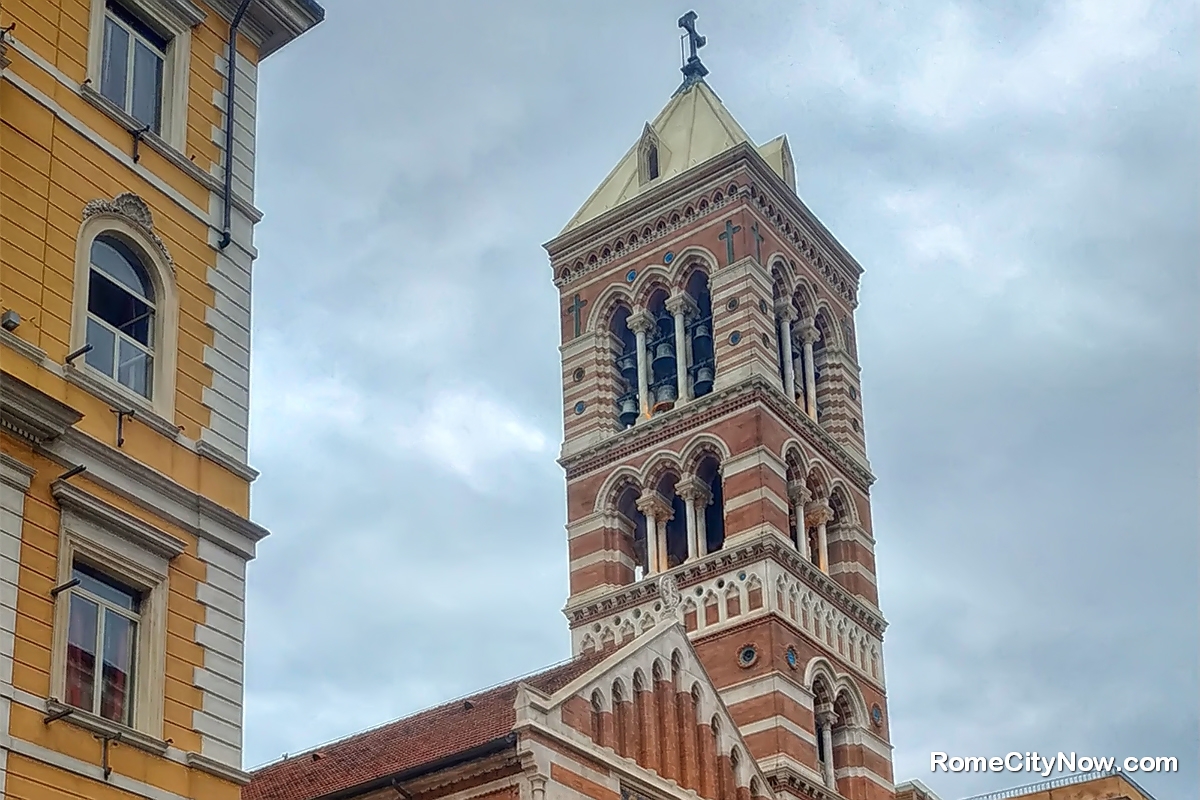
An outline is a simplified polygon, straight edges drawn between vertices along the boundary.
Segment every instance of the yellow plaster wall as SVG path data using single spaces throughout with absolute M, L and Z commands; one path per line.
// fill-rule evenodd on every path
M 183 198 L 182 203 L 71 126 L 66 118 L 72 117 L 126 155 L 132 152 L 132 136 L 118 123 L 83 98 L 75 88 L 86 79 L 90 0 L 0 0 L 0 28 L 16 23 L 14 37 L 50 66 L 46 68 L 10 47 L 7 71 L 46 97 L 45 104 L 6 80 L 0 80 L 0 307 L 16 309 L 23 321 L 14 334 L 45 351 L 49 360 L 61 364 L 70 347 L 76 244 L 84 204 L 132 190 L 152 209 L 154 227 L 175 260 L 179 321 L 174 420 L 187 438 L 197 441 L 211 414 L 203 404 L 203 391 L 213 380 L 202 356 L 214 337 L 204 318 L 215 297 L 205 278 L 217 255 L 208 242 L 209 187 L 144 144 L 137 169 L 147 170 Z M 53 601 L 48 592 L 56 584 L 60 515 L 49 485 L 65 467 L 37 453 L 25 442 L 0 432 L 0 450 L 37 470 L 25 501 L 13 666 L 13 687 L 43 698 L 50 694 Z M 192 710 L 201 707 L 201 692 L 192 684 L 195 667 L 202 666 L 203 652 L 194 635 L 206 612 L 195 596 L 207 573 L 192 535 L 90 482 L 86 473 L 71 480 L 78 486 L 187 543 L 186 552 L 171 562 L 169 576 L 163 737 L 180 751 L 200 751 L 202 737 L 192 729 Z M 248 516 L 249 486 L 245 480 L 137 421 L 125 423 L 122 452 L 242 516 Z M 214 64 L 224 49 L 229 25 L 209 8 L 206 20 L 191 33 L 185 157 L 210 174 L 220 155 L 212 135 L 223 114 L 212 99 L 225 85 Z M 109 753 L 115 772 L 185 797 L 235 800 L 241 792 L 235 784 L 128 745 L 118 745 Z M 138 796 L 12 752 L 7 761 L 7 795 L 13 798 L 114 800 Z M 84 414 L 76 429 L 115 447 L 116 421 L 108 403 L 0 345 L 0 368 Z M 100 764 L 100 745 L 92 734 L 64 720 L 46 726 L 38 711 L 13 703 L 9 731 L 14 737 L 90 764 Z M 243 38 L 238 52 L 257 64 L 256 48 Z
M 109 199 L 126 190 L 142 196 L 152 211 L 155 228 L 175 261 L 179 308 L 179 322 L 174 421 L 194 441 L 209 423 L 210 412 L 203 404 L 203 389 L 212 384 L 212 371 L 203 363 L 204 347 L 212 345 L 212 332 L 204 320 L 215 298 L 205 276 L 215 261 L 205 222 L 82 135 L 47 108 L 6 81 L 0 86 L 0 304 L 21 314 L 23 322 L 15 334 L 46 351 L 50 359 L 60 364 L 69 350 L 74 283 L 76 239 L 84 205 L 92 199 Z M 19 39 L 75 81 L 86 77 L 86 53 L 74 47 L 87 39 L 88 5 L 84 0 L 4 0 L 0 26 L 16 20 Z M 244 480 L 176 445 L 136 422 L 127 426 L 125 452 L 242 515 L 248 514 L 249 486 Z M 212 104 L 212 93 L 224 80 L 213 66 L 228 25 L 212 12 L 203 24 L 193 29 L 187 151 L 202 169 L 209 169 L 217 155 L 211 131 L 222 115 Z M 122 127 L 39 66 L 10 49 L 11 70 L 124 152 L 131 150 L 131 137 Z M 116 442 L 115 419 L 106 403 L 44 370 L 31 377 L 11 351 L 0 352 L 5 369 L 86 414 L 79 427 L 103 442 Z M 140 147 L 140 163 L 203 211 L 208 210 L 210 190 L 148 147 Z M 252 56 L 253 46 L 242 44 L 243 55 Z

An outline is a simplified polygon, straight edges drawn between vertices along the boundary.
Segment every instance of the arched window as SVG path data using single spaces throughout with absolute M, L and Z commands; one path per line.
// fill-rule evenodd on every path
M 650 180 L 658 179 L 659 175 L 659 157 L 657 145 L 651 145 L 647 152 L 647 173 Z
M 647 522 L 645 516 L 637 507 L 638 489 L 631 485 L 625 487 L 617 499 L 616 508 L 630 534 L 634 561 L 633 580 L 639 581 L 649 575 L 649 555 L 647 537 Z
M 144 397 L 151 398 L 153 390 L 154 346 L 156 298 L 153 284 L 146 266 L 132 248 L 119 238 L 110 234 L 100 234 L 91 243 L 87 296 L 86 342 L 91 348 L 86 354 L 86 363 L 109 378 Z

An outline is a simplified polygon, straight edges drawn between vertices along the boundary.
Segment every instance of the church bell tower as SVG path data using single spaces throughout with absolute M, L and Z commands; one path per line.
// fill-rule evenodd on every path
M 874 799 L 894 797 L 882 652 L 883 618 L 878 606 L 869 489 L 873 480 L 865 454 L 854 321 L 861 267 L 799 198 L 794 165 L 786 136 L 756 145 L 709 86 L 697 51 L 705 44 L 691 12 L 678 21 L 690 46 L 681 86 L 547 250 L 561 297 L 565 437 L 560 458 L 567 479 L 570 594 L 566 607 L 574 652 L 619 647 L 667 619 L 679 620 L 778 798 Z

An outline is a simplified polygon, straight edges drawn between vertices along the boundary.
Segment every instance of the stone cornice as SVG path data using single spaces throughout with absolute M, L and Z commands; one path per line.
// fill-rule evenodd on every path
M 62 480 L 57 480 L 51 484 L 51 493 L 62 509 L 72 512 L 137 546 L 169 560 L 181 555 L 187 547 L 185 542 L 150 525 L 84 490 Z
M 0 328 L 0 343 L 8 347 L 37 365 L 41 365 L 45 360 L 47 356 L 46 352 L 39 347 L 28 342 L 15 334 Z
M 44 454 L 69 467 L 81 463 L 89 464 L 89 480 L 121 496 L 156 515 L 161 516 L 199 538 L 207 539 L 247 559 L 254 558 L 254 544 L 269 534 L 267 530 L 212 500 L 188 489 L 168 477 L 122 452 L 72 428 L 49 446 L 41 448 Z
M 605 440 L 559 460 L 569 481 L 706 424 L 717 418 L 750 405 L 757 401 L 763 403 L 800 433 L 803 440 L 842 471 L 865 493 L 874 481 L 874 475 L 795 404 L 787 402 L 783 395 L 763 377 L 755 376 L 733 386 L 716 391 L 609 436 Z
M 0 426 L 22 438 L 37 444 L 49 442 L 62 435 L 83 417 L 81 413 L 10 374 L 0 374 Z
M 246 786 L 251 780 L 250 773 L 222 763 L 196 752 L 187 752 L 185 756 L 187 766 L 234 783 L 240 786 Z
M 793 574 L 833 606 L 881 639 L 888 624 L 879 612 L 849 592 L 826 573 L 822 572 L 776 535 L 766 534 L 746 541 L 733 540 L 726 543 L 724 548 L 668 571 L 674 578 L 681 591 L 719 573 L 734 571 L 748 564 L 770 558 Z M 562 609 L 572 629 L 598 618 L 616 613 L 658 597 L 658 575 L 593 598 L 576 606 L 568 606 Z
M 556 276 L 555 283 L 561 287 L 580 276 L 630 256 L 650 243 L 719 210 L 736 199 L 748 199 L 751 208 L 803 257 L 816 275 L 824 278 L 827 286 L 850 303 L 851 307 L 857 306 L 857 288 L 863 268 L 788 185 L 774 171 L 750 143 L 741 143 L 719 155 L 682 173 L 578 227 L 562 234 L 544 245 L 549 254 L 555 272 L 590 249 L 642 227 L 650 218 L 666 213 L 662 207 L 686 202 L 689 197 L 704 195 L 719 188 L 741 168 L 749 171 L 755 189 L 766 189 L 780 219 L 768 215 L 759 202 L 765 196 L 760 192 L 752 200 L 749 186 L 740 186 L 736 196 L 728 196 L 659 233 L 639 242 L 637 248 L 619 251 L 577 270 L 565 281 Z M 848 286 L 844 291 L 831 276 L 831 270 L 840 271 Z M 799 246 L 797 231 L 810 240 L 807 250 Z M 782 225 L 791 225 L 791 234 Z

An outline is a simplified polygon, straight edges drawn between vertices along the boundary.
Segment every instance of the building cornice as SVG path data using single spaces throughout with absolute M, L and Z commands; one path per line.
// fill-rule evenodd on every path
M 326 11 L 314 0 L 257 0 L 248 7 L 240 31 L 248 35 L 259 50 L 259 58 L 264 59 L 324 20 Z M 209 0 L 210 4 L 218 14 L 227 21 L 231 20 L 239 4 L 238 0 Z
M 10 374 L 0 372 L 0 426 L 18 436 L 36 444 L 47 443 L 61 436 L 83 417 L 81 413 Z
M 544 245 L 556 271 L 592 245 L 600 246 L 605 240 L 624 235 L 645 224 L 647 218 L 663 213 L 662 207 L 684 202 L 692 196 L 715 190 L 741 168 L 748 170 L 757 188 L 766 188 L 773 205 L 788 212 L 780 216 L 812 241 L 809 251 L 801 250 L 817 274 L 821 275 L 836 292 L 855 306 L 857 286 L 864 269 L 788 185 L 767 163 L 752 144 L 742 143 L 607 211 L 577 228 L 562 234 Z M 648 240 L 640 241 L 637 250 L 673 231 L 717 210 L 721 206 L 713 205 Z M 572 273 L 572 278 L 631 255 L 636 250 L 626 250 Z M 797 247 L 794 237 L 782 228 L 779 220 L 764 214 L 764 220 L 774 228 L 781 239 Z M 827 272 L 839 267 L 849 288 L 843 291 Z M 741 186 L 736 197 L 748 199 L 749 186 Z
M 574 606 L 569 605 L 562 609 L 572 629 L 597 619 L 658 598 L 659 577 L 670 573 L 681 591 L 721 573 L 735 571 L 739 568 L 769 558 L 782 566 L 843 613 L 881 639 L 888 624 L 881 614 L 805 559 L 778 536 L 771 534 L 764 534 L 752 539 L 728 541 L 722 549 L 663 573 L 589 599 Z
M 719 390 L 657 415 L 628 429 L 614 433 L 603 441 L 559 459 L 568 480 L 573 480 L 692 430 L 706 425 L 719 418 L 760 401 L 799 432 L 803 440 L 842 471 L 865 494 L 875 480 L 870 471 L 794 403 L 788 403 L 781 393 L 762 376 L 754 376 L 732 386 Z

